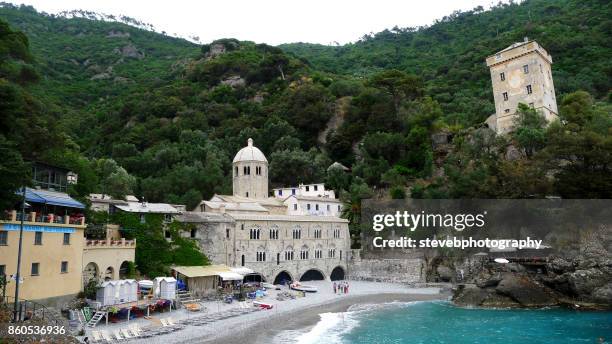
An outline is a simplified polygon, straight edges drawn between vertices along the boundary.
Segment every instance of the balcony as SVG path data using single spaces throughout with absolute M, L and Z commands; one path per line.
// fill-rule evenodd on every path
M 24 214 L 15 210 L 4 212 L 1 220 L 9 222 L 17 223 L 21 222 L 22 219 L 29 224 L 53 224 L 60 225 L 81 226 L 85 226 L 85 216 L 73 216 L 67 215 L 63 216 L 52 214 L 39 214 L 35 212 L 27 212 Z

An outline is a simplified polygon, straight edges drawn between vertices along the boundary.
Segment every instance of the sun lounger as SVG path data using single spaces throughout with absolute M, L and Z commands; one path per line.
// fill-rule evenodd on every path
M 110 343 L 114 342 L 114 341 L 110 335 L 106 331 L 102 330 L 100 333 L 102 337 L 106 342 Z
M 102 342 L 104 340 L 100 332 L 95 330 L 91 332 L 92 338 L 92 342 L 97 343 Z
M 134 337 L 133 335 L 129 333 L 128 328 L 123 328 L 119 330 L 121 331 L 120 332 L 124 338 L 129 339 Z
M 114 330 L 113 333 L 114 337 L 119 341 L 125 340 L 124 339 L 119 331 L 120 330 Z
M 177 323 L 176 323 L 172 317 L 169 317 L 165 320 L 169 323 L 168 324 L 172 326 L 180 329 L 185 327 L 185 325 Z

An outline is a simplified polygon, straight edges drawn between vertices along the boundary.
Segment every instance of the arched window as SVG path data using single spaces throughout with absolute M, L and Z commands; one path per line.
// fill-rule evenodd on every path
M 257 226 L 250 229 L 250 234 L 249 238 L 252 240 L 259 240 L 260 238 L 261 231 L 259 227 Z
M 242 255 L 241 258 L 241 266 L 245 266 L 245 255 Z
M 239 176 L 238 175 L 238 173 L 239 171 L 237 166 L 235 166 L 234 173 L 235 171 L 234 176 L 235 177 Z
M 279 238 L 279 231 L 278 226 L 274 225 L 270 228 L 269 238 L 272 240 L 278 240 Z
M 301 239 L 301 227 L 299 226 L 295 226 L 293 229 L 292 234 L 293 232 L 293 239 Z
M 320 239 L 322 236 L 322 229 L 318 226 L 317 225 L 314 229 L 314 238 L 316 239 Z
M 322 259 L 323 257 L 323 253 L 322 246 L 320 245 L 318 245 L 315 250 L 315 259 Z
M 259 247 L 256 253 L 256 261 L 261 262 L 265 262 L 266 260 L 266 255 L 263 247 Z
M 333 231 L 333 237 L 336 238 L 340 238 L 341 236 L 341 231 L 339 227 L 336 227 Z
M 301 247 L 300 254 L 300 259 L 304 260 L 309 259 L 309 250 L 307 246 L 305 245 Z
M 286 248 L 285 253 L 285 260 L 287 261 L 294 260 L 294 253 L 293 248 L 289 246 L 289 247 Z

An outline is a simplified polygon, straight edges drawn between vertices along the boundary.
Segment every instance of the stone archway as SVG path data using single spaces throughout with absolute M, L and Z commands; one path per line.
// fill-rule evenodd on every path
M 91 280 L 98 280 L 100 272 L 97 264 L 93 262 L 89 262 L 85 267 L 83 271 L 83 285 L 87 285 Z
M 286 284 L 287 282 L 290 283 L 293 281 L 293 278 L 290 273 L 284 270 L 277 274 L 274 280 L 273 284 L 277 285 L 278 284 Z
M 325 280 L 325 275 L 320 271 L 316 269 L 309 269 L 301 276 L 300 281 L 308 281 L 321 280 Z
M 125 279 L 129 277 L 128 275 L 130 274 L 130 262 L 126 261 L 123 261 L 120 266 L 119 271 L 119 279 Z
M 330 275 L 330 279 L 331 281 L 344 280 L 345 278 L 345 273 L 344 269 L 340 266 L 336 266 L 332 271 Z
M 261 274 L 256 272 L 254 273 L 253 273 L 245 275 L 243 281 L 246 282 L 265 282 L 265 277 Z
M 111 266 L 109 266 L 105 271 L 103 278 L 103 280 L 107 281 L 109 280 L 113 280 L 114 278 L 114 268 Z

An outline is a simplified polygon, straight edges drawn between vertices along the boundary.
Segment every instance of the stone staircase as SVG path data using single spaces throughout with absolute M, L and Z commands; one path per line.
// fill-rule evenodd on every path
M 192 293 L 188 291 L 178 291 L 176 295 L 177 297 L 177 301 L 182 305 L 184 305 L 190 303 L 198 303 L 200 300 L 198 298 L 194 297 Z

